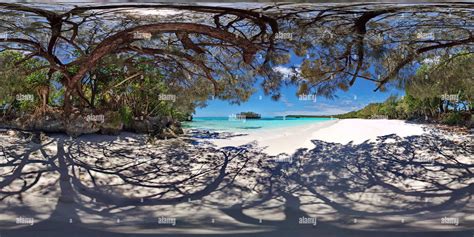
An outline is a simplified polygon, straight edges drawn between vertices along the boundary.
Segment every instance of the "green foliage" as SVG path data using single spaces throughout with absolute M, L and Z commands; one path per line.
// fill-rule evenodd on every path
M 436 62 L 427 63 L 420 66 L 414 77 L 409 80 L 403 82 L 400 86 L 406 90 L 406 95 L 400 98 L 393 96 L 389 97 L 384 103 L 370 104 L 361 110 L 335 116 L 341 118 L 370 118 L 376 116 L 385 116 L 391 119 L 411 119 L 424 120 L 427 118 L 432 121 L 436 121 L 450 125 L 467 125 L 470 119 L 473 101 L 474 87 L 474 80 L 472 80 L 474 60 L 473 54 L 459 53 L 460 54 L 441 59 Z M 453 101 L 443 97 L 445 95 L 455 96 L 457 100 Z
M 53 106 L 59 106 L 63 104 L 64 98 L 64 91 L 65 91 L 63 87 L 62 87 L 58 89 L 53 89 L 51 93 L 50 92 L 50 96 L 49 100 Z
M 248 111 L 250 112 L 242 112 L 237 115 L 239 115 L 249 119 L 257 119 L 261 118 L 261 115 L 257 113 L 253 112 Z
M 138 57 L 131 61 L 125 61 L 118 57 L 105 57 L 91 73 L 87 79 L 83 81 L 84 94 L 94 106 L 96 110 L 104 111 L 111 110 L 119 112 L 121 119 L 124 124 L 129 125 L 133 117 L 148 116 L 154 117 L 159 116 L 171 116 L 178 119 L 184 119 L 194 112 L 194 109 L 208 99 L 210 92 L 206 89 L 210 82 L 198 80 L 194 82 L 194 87 L 188 87 L 178 83 L 167 75 L 163 75 L 159 69 L 151 64 L 147 58 L 143 57 Z
M 188 87 L 178 83 L 169 75 L 163 75 L 157 67 L 147 62 L 147 57 L 138 57 L 131 61 L 126 61 L 118 57 L 106 57 L 92 70 L 88 77 L 81 81 L 83 98 L 74 97 L 72 103 L 76 106 L 85 106 L 92 105 L 94 110 L 106 113 L 116 111 L 118 120 L 129 126 L 133 117 L 144 116 L 171 116 L 183 120 L 193 113 L 196 106 L 203 106 L 205 101 L 210 97 L 209 83 L 206 79 L 194 81 L 194 86 Z M 25 55 L 15 51 L 5 51 L 0 53 L 0 70 L 4 73 L 0 73 L 0 82 L 2 86 L 0 90 L 0 105 L 11 104 L 15 111 L 33 112 L 39 104 L 36 88 L 45 85 L 50 87 L 48 103 L 52 106 L 59 107 L 63 105 L 65 89 L 64 85 L 66 77 L 60 72 L 56 71 L 49 78 L 48 74 L 49 69 L 42 67 L 47 63 L 34 58 L 26 60 Z M 16 94 L 30 94 L 35 95 L 35 101 L 16 101 Z M 69 75 L 74 75 L 80 68 L 76 65 L 72 65 L 66 68 Z M 175 95 L 176 101 L 164 100 L 160 99 L 160 95 Z M 17 67 L 16 62 L 23 61 Z M 84 97 L 89 102 L 84 103 Z
M 441 119 L 441 123 L 449 125 L 462 125 L 465 121 L 461 113 L 457 112 L 451 112 L 453 113 L 449 113 L 443 114 L 443 115 Z
M 360 110 L 334 116 L 334 117 L 343 119 L 348 118 L 362 118 L 366 119 L 387 117 L 385 118 L 392 119 L 424 120 L 427 118 L 430 120 L 438 121 L 445 124 L 452 125 L 467 125 L 469 122 L 470 116 L 470 112 L 466 111 L 462 113 L 458 111 L 448 112 L 441 112 L 439 106 L 442 101 L 441 99 L 435 97 L 431 98 L 417 98 L 411 95 L 407 95 L 399 98 L 394 96 L 389 97 L 384 103 L 372 103 Z M 463 116 L 463 114 L 467 114 L 468 116 Z
M 122 114 L 119 112 L 108 112 L 106 115 L 106 117 L 110 123 L 111 125 L 116 126 L 120 125 L 121 123 L 125 124 L 124 120 L 123 119 Z
M 126 125 L 129 126 L 133 118 L 132 110 L 131 108 L 127 106 L 124 106 L 120 108 L 119 112 L 121 121 Z
M 17 103 L 20 110 L 21 111 L 26 112 L 35 110 L 34 109 L 34 104 L 29 101 L 20 101 Z
M 414 95 L 418 98 L 427 98 L 440 97 L 445 94 L 452 95 L 454 94 L 459 96 L 459 100 L 471 104 L 474 102 L 474 82 L 473 78 L 474 72 L 474 55 L 471 53 L 460 52 L 459 54 L 444 57 L 439 59 L 435 62 L 423 64 L 417 71 L 415 76 L 409 80 L 402 82 L 401 86 L 405 88 L 408 94 Z
M 39 86 L 48 85 L 49 81 L 47 79 L 47 69 L 41 68 L 46 64 L 45 62 L 35 58 L 27 58 L 27 56 L 17 51 L 8 50 L 0 53 L 0 84 L 2 85 L 0 88 L 0 105 L 11 104 L 12 108 L 16 110 L 25 112 L 34 110 L 35 106 L 39 103 L 39 100 L 29 101 L 16 101 L 16 96 L 21 94 L 24 95 L 36 95 L 36 88 Z
M 172 115 L 172 117 L 177 119 L 179 121 L 188 121 L 188 120 L 191 115 L 190 113 L 186 113 L 177 111 L 173 111 L 175 112 Z

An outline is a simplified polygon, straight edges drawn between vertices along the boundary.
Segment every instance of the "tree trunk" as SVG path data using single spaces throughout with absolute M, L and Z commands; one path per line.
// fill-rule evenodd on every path
M 63 115 L 67 122 L 67 119 L 72 111 L 72 96 L 73 88 L 69 88 L 67 85 L 65 88 L 64 98 L 63 109 Z

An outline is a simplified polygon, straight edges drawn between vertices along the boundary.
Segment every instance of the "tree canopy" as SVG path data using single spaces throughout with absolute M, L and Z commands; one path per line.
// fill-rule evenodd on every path
M 452 55 L 471 55 L 473 50 L 473 10 L 469 4 L 433 4 L 421 5 L 371 4 L 367 3 L 326 5 L 297 3 L 221 6 L 173 4 L 85 5 L 79 6 L 0 3 L 0 17 L 0 50 L 6 53 L 21 52 L 14 64 L 2 64 L 2 71 L 23 69 L 26 77 L 42 74 L 41 82 L 62 91 L 58 93 L 64 112 L 78 107 L 97 108 L 99 101 L 111 104 L 110 98 L 125 101 L 139 114 L 149 114 L 150 105 L 138 103 L 157 93 L 169 93 L 177 96 L 177 103 L 187 112 L 192 112 L 196 106 L 204 106 L 207 99 L 216 98 L 238 103 L 246 101 L 255 90 L 254 85 L 260 83 L 266 94 L 278 100 L 281 86 L 291 84 L 299 86 L 298 94 L 315 94 L 332 98 L 337 90 L 346 90 L 358 80 L 374 81 L 374 90 L 383 90 L 391 84 L 409 83 L 424 60 L 436 58 L 448 58 Z M 286 65 L 291 60 L 301 61 L 289 76 L 274 69 L 280 65 Z M 129 94 L 131 88 L 143 94 Z M 37 66 L 27 65 L 33 58 Z M 12 81 L 21 80 L 10 77 Z

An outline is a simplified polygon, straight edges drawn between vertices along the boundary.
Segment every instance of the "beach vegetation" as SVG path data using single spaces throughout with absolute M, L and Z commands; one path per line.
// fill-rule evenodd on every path
M 237 117 L 241 117 L 247 119 L 260 119 L 261 117 L 261 115 L 257 113 L 253 112 L 248 111 L 250 112 L 242 112 L 238 114 L 237 113 Z
M 474 81 L 472 77 L 474 74 L 474 69 L 468 65 L 474 65 L 474 57 L 472 54 L 460 53 L 461 54 L 451 56 L 436 63 L 425 64 L 420 67 L 412 79 L 398 82 L 407 93 L 402 97 L 392 96 L 382 103 L 372 103 L 360 110 L 334 116 L 340 118 L 370 118 L 379 115 L 384 115 L 391 119 L 405 119 L 423 121 L 437 122 L 449 125 L 461 125 L 472 126 L 471 119 L 473 108 Z
M 351 14 L 347 14 L 348 6 L 328 9 L 316 7 L 309 8 L 296 4 L 283 9 L 270 5 L 258 13 L 253 9 L 214 6 L 160 5 L 145 7 L 151 12 L 165 9 L 181 13 L 157 17 L 139 15 L 143 7 L 133 3 L 125 9 L 119 6 L 72 6 L 58 9 L 11 3 L 1 3 L 2 21 L 0 28 L 0 65 L 2 88 L 1 93 L 1 106 L 9 104 L 11 108 L 7 113 L 10 120 L 18 119 L 23 110 L 24 118 L 34 122 L 47 116 L 60 118 L 65 127 L 73 126 L 77 118 L 92 113 L 119 113 L 124 124 L 133 124 L 133 120 L 155 120 L 150 118 L 185 120 L 199 107 L 205 106 L 211 98 L 238 104 L 248 101 L 258 84 L 265 95 L 275 100 L 282 98 L 282 87 L 290 85 L 295 87 L 298 95 L 311 95 L 335 98 L 336 92 L 349 90 L 357 80 L 373 81 L 375 91 L 385 91 L 390 85 L 405 88 L 410 99 L 391 98 L 378 107 L 373 105 L 359 115 L 367 118 L 377 113 L 393 118 L 427 117 L 439 119 L 439 113 L 467 111 L 472 103 L 472 36 L 463 19 L 469 17 L 463 8 L 440 11 L 432 6 L 391 5 L 381 8 L 375 5 L 351 6 Z M 35 94 L 35 103 L 18 102 L 13 99 L 17 93 Z M 439 97 L 454 94 L 460 99 L 455 102 Z M 275 70 L 293 63 L 289 72 Z M 168 99 L 160 99 L 160 95 L 173 95 Z M 440 22 L 441 17 L 449 22 Z M 435 9 L 439 15 L 431 14 Z M 410 14 L 414 17 L 403 17 Z

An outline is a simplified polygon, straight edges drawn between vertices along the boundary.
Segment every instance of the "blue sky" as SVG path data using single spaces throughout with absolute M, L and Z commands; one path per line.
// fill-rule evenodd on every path
M 239 105 L 230 105 L 227 101 L 217 100 L 212 100 L 208 102 L 208 106 L 204 108 L 197 108 L 195 117 L 206 117 L 219 116 L 226 117 L 230 115 L 245 111 L 251 111 L 259 113 L 266 117 L 294 114 L 305 115 L 331 115 L 349 112 L 360 109 L 370 103 L 378 102 L 382 102 L 387 99 L 390 95 L 403 95 L 403 92 L 395 89 L 390 89 L 385 92 L 373 92 L 376 86 L 373 82 L 361 79 L 358 79 L 348 92 L 339 91 L 335 94 L 339 97 L 332 100 L 317 96 L 316 101 L 300 101 L 296 94 L 296 87 L 292 86 L 286 87 L 282 89 L 283 97 L 278 101 L 274 101 L 268 96 L 264 96 L 263 92 L 259 87 L 257 92 L 246 102 Z
M 315 101 L 301 101 L 296 95 L 297 88 L 294 86 L 289 86 L 283 87 L 281 91 L 283 96 L 279 101 L 273 101 L 269 96 L 265 96 L 258 83 L 254 86 L 257 90 L 248 101 L 239 105 L 233 105 L 226 101 L 216 99 L 208 101 L 208 107 L 196 109 L 195 117 L 226 117 L 232 114 L 248 111 L 256 112 L 265 117 L 270 117 L 286 115 L 332 115 L 344 113 L 360 109 L 371 103 L 384 101 L 391 95 L 397 95 L 401 96 L 405 93 L 395 88 L 388 88 L 386 92 L 373 92 L 376 86 L 373 82 L 359 78 L 351 88 L 346 92 L 341 90 L 336 93 L 337 98 L 331 100 L 323 97 L 317 97 Z M 301 63 L 303 59 L 292 54 L 290 63 L 277 67 L 283 74 L 288 74 L 292 65 L 298 67 Z

